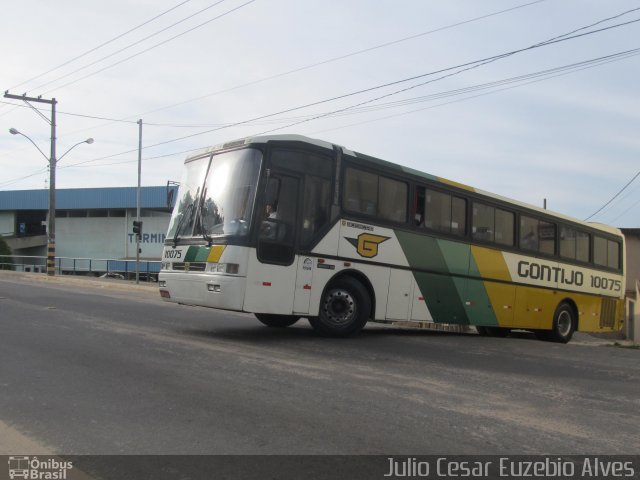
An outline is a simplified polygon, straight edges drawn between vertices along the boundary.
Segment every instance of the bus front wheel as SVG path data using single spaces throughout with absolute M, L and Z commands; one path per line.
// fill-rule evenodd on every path
M 367 290 L 359 281 L 349 277 L 343 277 L 331 282 L 324 292 L 321 302 L 319 316 L 310 318 L 309 322 L 314 329 L 323 335 L 335 337 L 345 337 L 356 333 L 362 329 L 369 319 L 371 314 L 371 299 Z
M 298 321 L 300 317 L 293 315 L 285 315 L 265 314 L 255 313 L 256 318 L 262 323 L 267 326 L 277 328 L 284 328 L 292 325 Z

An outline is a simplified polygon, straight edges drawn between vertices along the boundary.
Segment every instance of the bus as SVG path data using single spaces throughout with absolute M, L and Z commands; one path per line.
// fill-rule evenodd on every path
M 567 343 L 575 332 L 609 332 L 619 330 L 624 317 L 624 237 L 617 228 L 584 222 L 373 157 L 331 143 L 296 135 L 250 137 L 214 147 L 186 159 L 163 251 L 159 283 L 160 294 L 165 301 L 255 314 L 258 320 L 269 327 L 287 327 L 305 317 L 319 334 L 338 337 L 354 335 L 369 322 L 406 322 L 472 326 L 483 336 L 507 336 L 511 330 L 530 330 L 540 339 Z

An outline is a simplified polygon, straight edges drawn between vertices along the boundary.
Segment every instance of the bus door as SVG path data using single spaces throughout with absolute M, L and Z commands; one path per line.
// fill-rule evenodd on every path
M 298 265 L 294 262 L 297 237 L 297 224 L 300 189 L 300 177 L 274 172 L 269 177 L 264 195 L 258 236 L 257 257 L 258 263 L 252 266 L 252 274 L 257 280 L 261 287 L 262 295 L 253 299 L 256 305 L 250 305 L 251 308 L 264 313 L 285 314 L 291 314 L 293 310 L 293 292 L 295 287 Z
M 414 277 L 411 271 L 405 270 L 391 269 L 387 302 L 387 306 L 385 318 L 388 320 L 401 320 L 408 321 L 411 313 L 410 308 L 412 306 L 414 289 Z

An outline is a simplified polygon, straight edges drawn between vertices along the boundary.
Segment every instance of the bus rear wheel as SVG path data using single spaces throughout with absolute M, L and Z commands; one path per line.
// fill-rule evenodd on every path
M 361 330 L 370 318 L 371 312 L 371 299 L 367 290 L 360 282 L 349 277 L 345 277 L 332 281 L 324 292 L 321 302 L 319 316 L 310 318 L 309 321 L 312 327 L 322 335 L 336 337 L 344 337 L 352 335 Z
M 503 338 L 509 335 L 512 329 L 500 327 L 476 326 L 476 330 L 480 336 L 495 337 Z
M 284 328 L 290 326 L 294 324 L 298 321 L 300 317 L 293 315 L 287 315 L 265 314 L 255 313 L 256 318 L 262 323 L 267 326 L 275 328 Z
M 548 340 L 560 343 L 568 343 L 571 339 L 576 327 L 576 316 L 572 306 L 563 301 L 557 308 L 554 314 L 553 321 L 552 330 L 546 334 Z

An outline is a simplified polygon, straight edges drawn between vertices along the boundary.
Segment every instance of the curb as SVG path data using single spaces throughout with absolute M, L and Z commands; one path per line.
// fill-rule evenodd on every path
M 158 284 L 145 282 L 138 284 L 132 281 L 104 278 L 64 275 L 49 276 L 44 273 L 38 273 L 16 272 L 4 270 L 0 270 L 0 279 L 12 279 L 32 282 L 35 283 L 44 283 L 48 282 L 53 284 L 68 285 L 79 285 L 87 287 L 100 288 L 107 288 L 125 290 L 133 290 L 158 293 Z

